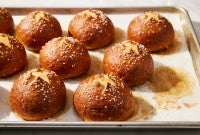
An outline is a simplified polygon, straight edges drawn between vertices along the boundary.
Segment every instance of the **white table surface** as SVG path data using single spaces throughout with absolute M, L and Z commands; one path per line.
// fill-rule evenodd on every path
M 200 8 L 199 10 L 200 4 L 200 0 L 0 0 L 0 7 L 84 7 L 82 6 L 89 7 L 128 7 L 133 6 L 131 7 L 142 6 L 157 6 L 170 5 L 179 6 L 184 8 L 188 11 L 190 16 L 199 41 L 200 41 Z M 174 130 L 152 131 L 101 131 L 68 131 L 58 131 L 53 130 L 49 131 L 45 130 L 31 130 L 33 131 L 28 130 L 24 131 L 20 130 L 14 130 L 6 131 L 0 130 L 0 135 L 6 134 L 7 135 L 13 135 L 11 134 L 20 135 L 25 135 L 29 134 L 36 135 L 43 135 L 41 134 L 50 135 L 54 135 L 79 134 L 84 135 L 93 134 L 97 134 L 102 135 L 109 134 L 122 135 L 120 134 L 126 135 L 128 134 L 135 135 L 139 134 L 144 135 L 161 135 L 159 134 L 166 135 L 170 134 L 179 135 L 185 135 L 189 134 L 196 135 L 200 135 L 200 130 L 190 130 L 183 129 L 179 130 Z

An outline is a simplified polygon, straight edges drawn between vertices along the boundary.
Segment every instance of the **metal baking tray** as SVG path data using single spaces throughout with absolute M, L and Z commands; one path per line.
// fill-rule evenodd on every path
M 0 120 L 0 128 L 36 128 L 59 129 L 59 128 L 66 129 L 121 129 L 119 130 L 126 129 L 134 129 L 155 128 L 153 129 L 162 128 L 200 128 L 200 118 L 195 120 L 185 119 L 181 120 L 177 120 L 172 117 L 171 119 L 167 120 L 157 119 L 159 120 L 145 120 L 135 121 L 113 122 L 84 122 L 79 119 L 75 121 L 75 120 L 69 121 L 71 120 L 62 119 L 60 118 L 53 121 L 49 120 L 45 121 L 35 121 L 37 122 L 18 120 L 8 120 L 4 119 Z M 115 16 L 122 17 L 128 14 L 132 18 L 138 14 L 147 11 L 156 11 L 164 14 L 168 14 L 168 18 L 169 16 L 175 13 L 179 20 L 179 24 L 175 24 L 183 30 L 183 41 L 186 48 L 191 58 L 192 67 L 194 71 L 194 74 L 197 80 L 196 84 L 199 89 L 200 77 L 200 47 L 195 33 L 188 13 L 185 9 L 178 7 L 172 7 L 166 6 L 164 7 L 131 7 L 121 8 L 117 7 L 109 8 L 104 8 L 100 7 L 95 9 L 101 10 L 111 17 L 111 19 L 115 26 L 115 21 L 119 20 Z M 47 11 L 54 15 L 61 15 L 57 18 L 60 22 L 64 32 L 63 32 L 65 36 L 67 32 L 68 23 L 70 20 L 75 14 L 89 8 L 53 8 L 55 7 L 49 8 L 18 8 L 12 7 L 7 8 L 13 16 L 16 26 L 22 18 L 29 13 L 36 10 L 42 10 Z M 11 88 L 14 79 L 18 75 L 14 75 L 14 77 L 0 79 L 1 89 L 5 85 L 10 85 L 7 87 Z M 101 49 L 100 49 L 89 53 L 92 54 L 97 54 L 106 51 Z M 69 80 L 64 81 L 66 82 L 77 83 L 77 80 Z M 8 99 L 9 94 L 3 94 Z M 17 21 L 15 20 L 17 16 L 20 16 Z M 131 21 L 129 18 L 129 22 L 125 22 L 126 25 Z M 194 115 L 191 113 L 186 113 L 185 118 L 187 114 Z M 66 15 L 70 17 L 63 18 Z M 118 39 L 119 38 L 124 35 L 119 35 Z M 176 55 L 171 56 L 176 58 Z M 3 96 L 0 96 L 0 100 L 3 97 Z M 2 111 L 1 106 L 0 107 L 0 111 Z M 171 109 L 175 112 L 176 110 Z M 173 17 L 171 19 L 173 22 Z M 59 20 L 61 17 L 63 19 Z M 124 22 L 128 20 L 125 19 Z M 37 53 L 33 55 L 38 55 Z M 135 90 L 140 89 L 140 87 Z M 121 21 L 123 22 L 123 18 Z M 114 15 L 114 17 L 111 16 Z M 125 26 L 123 27 L 129 27 Z M 0 94 L 1 95 L 1 90 Z

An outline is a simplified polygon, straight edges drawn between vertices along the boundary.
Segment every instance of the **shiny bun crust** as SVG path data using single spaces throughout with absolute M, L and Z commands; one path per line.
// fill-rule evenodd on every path
M 77 40 L 71 37 L 58 37 L 60 38 L 56 38 L 50 41 L 44 46 L 42 48 L 40 52 L 40 63 L 42 67 L 46 69 L 55 71 L 58 75 L 64 79 L 66 78 L 70 78 L 75 77 L 85 72 L 89 69 L 90 65 L 90 57 L 88 52 L 86 48 Z
M 130 88 L 126 86 L 122 80 L 114 76 L 103 74 L 98 74 L 90 77 L 84 80 L 78 87 L 74 94 L 73 102 L 76 111 L 83 120 L 88 121 L 122 121 L 127 119 L 132 115 L 136 113 L 137 109 L 137 103 L 131 92 Z
M 69 25 L 68 31 L 73 37 L 77 39 L 85 45 L 87 49 L 97 49 L 109 44 L 114 38 L 114 27 L 112 22 L 102 11 L 90 9 L 88 10 L 86 10 L 79 13 L 72 19 Z
M 1 34 L 0 32 L 0 77 L 4 77 L 12 74 L 15 73 L 20 70 L 25 66 L 26 62 L 26 54 L 24 46 L 16 39 L 12 36 L 10 36 L 6 34 Z
M 46 119 L 58 114 L 62 111 L 65 106 L 66 100 L 66 91 L 64 83 L 60 78 L 59 76 L 55 74 L 55 72 L 42 69 L 33 69 L 19 76 L 15 81 L 10 93 L 10 104 L 13 111 L 14 112 L 18 115 L 25 120 L 28 120 L 33 121 Z
M 138 43 L 133 41 L 127 40 L 117 44 L 110 48 L 104 55 L 103 63 L 103 67 L 106 73 L 112 74 L 117 76 L 121 78 L 127 85 L 131 86 L 135 86 L 144 83 L 148 80 L 149 80 L 153 73 L 153 69 L 154 65 L 153 64 L 153 60 L 150 54 L 149 54 L 144 46 Z
M 34 11 L 27 15 L 19 24 L 16 29 L 16 38 L 20 40 L 28 50 L 37 51 L 39 51 L 44 44 L 53 38 L 62 36 L 62 32 L 61 27 L 57 19 L 47 12 L 41 11 Z
M 11 34 L 13 34 L 14 28 L 14 23 L 13 19 L 11 15 L 8 11 L 9 10 L 3 9 L 5 8 L 0 8 L 0 33 Z
M 155 12 L 147 12 L 145 13 L 140 15 L 133 19 L 130 23 L 128 27 L 128 39 L 138 42 L 142 44 L 146 47 L 148 51 L 153 52 L 151 51 L 156 51 L 164 49 L 169 47 L 172 43 L 174 39 L 174 30 L 172 24 L 164 17 Z

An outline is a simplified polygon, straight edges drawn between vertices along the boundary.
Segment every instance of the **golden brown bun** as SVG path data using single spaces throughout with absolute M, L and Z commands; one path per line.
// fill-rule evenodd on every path
M 13 19 L 11 15 L 6 9 L 2 8 L 0 10 L 0 33 L 11 34 L 13 33 L 14 29 L 14 23 Z
M 33 121 L 46 119 L 51 117 L 61 112 L 63 109 L 66 103 L 66 91 L 64 83 L 61 78 L 52 71 L 50 71 L 42 69 L 34 69 L 27 72 L 20 76 L 15 81 L 10 93 L 10 103 L 12 110 L 16 113 L 22 118 L 26 120 L 30 120 Z
M 74 94 L 73 102 L 74 104 L 75 109 L 81 118 L 86 121 L 122 121 L 127 119 L 132 115 L 136 113 L 137 109 L 137 103 L 135 99 L 132 94 L 132 92 L 129 87 L 127 87 L 123 81 L 117 77 L 105 74 L 97 74 L 86 79 L 80 84 Z
M 149 54 L 144 46 L 138 43 L 133 41 L 127 40 L 117 44 L 110 48 L 104 55 L 103 63 L 103 67 L 106 72 L 107 73 L 115 75 L 120 77 L 127 85 L 131 86 L 135 86 L 144 83 L 148 80 L 149 80 L 153 73 L 153 67 L 154 69 L 153 60 L 150 54 Z
M 97 49 L 109 44 L 114 38 L 114 27 L 112 22 L 102 11 L 90 9 L 81 12 L 76 15 L 71 21 L 68 28 L 69 32 L 73 37 L 77 39 L 85 45 L 87 49 Z
M 19 24 L 16 29 L 16 38 L 20 40 L 28 50 L 37 51 L 39 51 L 44 44 L 53 38 L 62 36 L 62 32 L 61 27 L 57 19 L 50 14 L 46 12 L 42 11 L 34 11 L 27 15 Z
M 128 37 L 129 39 L 140 43 L 144 45 L 147 49 L 149 52 L 161 50 L 169 47 L 172 43 L 174 39 L 174 30 L 172 24 L 164 17 L 163 17 L 157 13 L 153 12 L 147 12 L 145 13 L 140 15 L 133 19 L 130 23 L 128 27 L 128 33 L 127 31 Z
M 66 78 L 70 78 L 75 77 L 85 72 L 89 69 L 90 65 L 90 57 L 88 52 L 86 48 L 77 40 L 71 37 L 57 37 L 59 38 L 54 38 L 54 39 L 46 43 L 46 45 L 42 47 L 42 48 L 40 51 L 40 65 L 45 69 L 51 70 L 54 71 L 60 76 L 64 79 Z
M 10 36 L 6 34 L 1 34 L 0 32 L 0 77 L 4 77 L 12 74 L 20 70 L 25 66 L 26 62 L 26 54 L 24 46 L 16 39 L 12 36 Z

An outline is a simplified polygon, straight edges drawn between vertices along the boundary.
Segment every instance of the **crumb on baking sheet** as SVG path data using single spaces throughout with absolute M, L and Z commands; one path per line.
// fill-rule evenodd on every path
M 200 103 L 194 102 L 192 103 L 183 103 L 184 106 L 188 108 L 191 108 L 199 104 Z

